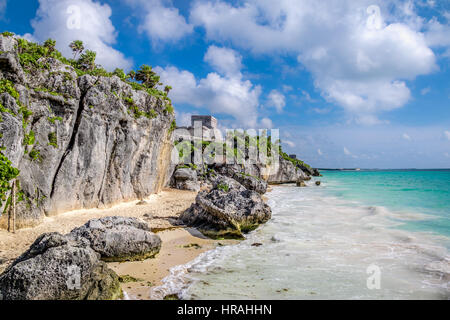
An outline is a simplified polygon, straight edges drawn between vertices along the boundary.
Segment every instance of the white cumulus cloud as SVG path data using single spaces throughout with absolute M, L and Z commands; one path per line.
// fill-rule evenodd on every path
M 208 49 L 203 60 L 208 63 L 216 70 L 220 73 L 224 75 L 231 76 L 239 76 L 242 66 L 242 57 L 235 51 L 231 49 L 227 48 L 222 48 L 212 45 Z
M 205 78 L 197 79 L 191 72 L 184 70 L 180 70 L 172 65 L 165 68 L 159 67 L 154 69 L 161 77 L 162 82 L 173 87 L 170 96 L 175 103 L 186 104 L 196 107 L 200 107 L 208 109 L 212 114 L 221 114 L 230 115 L 237 120 L 238 123 L 246 127 L 256 127 L 258 120 L 258 115 L 259 97 L 261 93 L 261 87 L 253 85 L 249 80 L 245 80 L 240 72 L 229 73 L 225 67 L 229 61 L 225 63 L 216 56 L 211 54 L 212 51 L 208 50 L 207 59 L 214 67 L 224 73 L 223 75 L 215 72 L 209 73 Z M 269 120 L 264 120 L 267 125 Z M 218 50 L 222 53 L 226 51 Z
M 134 7 L 139 15 L 141 13 L 141 22 L 137 29 L 141 32 L 145 32 L 150 39 L 154 41 L 175 42 L 192 33 L 193 31 L 193 26 L 187 22 L 183 15 L 181 15 L 178 9 L 171 5 L 168 1 L 158 0 L 127 0 L 126 2 Z
M 42 42 L 49 38 L 57 40 L 57 47 L 65 56 L 72 57 L 72 51 L 68 46 L 74 40 L 82 40 L 86 48 L 97 52 L 97 62 L 107 69 L 112 70 L 117 67 L 125 69 L 129 69 L 132 65 L 131 61 L 125 57 L 122 53 L 112 47 L 116 42 L 117 33 L 111 21 L 112 10 L 109 5 L 90 0 L 80 0 L 75 2 L 71 0 L 39 0 L 39 6 L 36 16 L 31 23 L 34 30 L 33 34 L 25 34 L 25 38 Z
M 344 154 L 347 155 L 351 155 L 351 153 L 345 146 L 344 148 L 343 151 L 344 149 Z
M 286 102 L 284 94 L 276 90 L 273 90 L 269 93 L 268 98 L 268 105 L 275 108 L 279 114 L 280 113 L 281 113 L 283 109 L 286 105 Z
M 273 128 L 273 124 L 271 119 L 267 118 L 262 118 L 264 119 L 261 119 L 260 123 L 260 127 L 264 129 L 271 129 Z
M 446 131 L 445 130 L 444 135 L 450 142 L 450 131 Z
M 411 94 L 405 81 L 436 70 L 436 58 L 430 47 L 432 41 L 427 39 L 412 21 L 413 6 L 403 6 L 394 0 L 387 3 L 376 0 L 364 0 L 358 1 L 348 0 L 338 1 L 328 0 L 320 1 L 304 0 L 292 1 L 288 0 L 266 1 L 249 0 L 234 5 L 223 1 L 212 2 L 199 0 L 192 7 L 190 20 L 196 25 L 204 28 L 208 39 L 221 42 L 231 42 L 235 45 L 258 54 L 282 54 L 289 53 L 297 56 L 299 62 L 313 75 L 315 85 L 327 100 L 344 108 L 351 117 L 358 122 L 372 124 L 381 122 L 378 119 L 380 113 L 402 107 L 409 101 Z M 390 6 L 398 6 L 397 10 L 389 10 Z M 396 16 L 391 11 L 402 12 Z

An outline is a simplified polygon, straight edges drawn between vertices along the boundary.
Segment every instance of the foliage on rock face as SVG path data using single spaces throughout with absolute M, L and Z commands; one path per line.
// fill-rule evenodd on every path
M 31 129 L 30 132 L 24 136 L 23 145 L 27 146 L 36 144 L 35 143 L 35 135 L 33 131 Z
M 3 79 L 4 80 L 0 80 L 0 93 L 5 93 L 5 92 L 12 96 L 15 100 L 19 99 L 19 94 L 16 89 L 15 89 L 13 84 L 11 81 Z
M 270 157 L 277 154 L 287 161 L 291 162 L 295 167 L 312 169 L 309 165 L 300 160 L 290 158 L 287 154 L 283 152 L 281 145 L 281 140 L 273 141 L 271 136 L 267 137 L 263 134 L 262 136 L 252 136 L 245 132 L 236 131 L 227 133 L 232 135 L 227 137 L 227 139 L 233 139 L 233 147 L 231 148 L 225 143 L 223 143 L 223 149 L 226 155 L 233 155 L 239 163 L 248 157 L 251 148 L 256 148 L 255 152 L 261 153 L 265 148 L 267 151 L 267 156 Z M 194 151 L 196 150 L 194 142 L 189 141 L 175 142 L 175 144 L 179 154 L 179 158 L 182 163 L 189 163 L 193 157 Z M 212 147 L 221 147 L 216 144 L 209 141 L 201 141 L 202 149 L 206 158 L 214 158 L 214 153 L 209 153 Z M 185 154 L 187 150 L 190 154 Z
M 298 159 L 294 159 L 289 157 L 290 156 L 283 152 L 281 146 L 280 147 L 280 154 L 283 158 L 285 160 L 290 162 L 296 167 L 303 167 L 307 168 L 311 170 L 312 169 L 311 166 L 302 161 Z
M 40 151 L 35 149 L 36 148 L 34 148 L 30 151 L 29 156 L 32 162 L 33 161 L 40 161 L 42 160 L 42 156 L 40 155 Z
M 7 193 L 11 190 L 11 186 L 10 182 L 14 179 L 19 175 L 19 170 L 13 167 L 11 162 L 1 151 L 5 149 L 0 147 L 0 206 L 2 206 L 3 202 L 7 200 L 6 197 Z
M 172 133 L 176 128 L 176 122 L 174 119 L 171 124 L 171 126 L 169 130 L 169 133 Z
M 225 192 L 229 192 L 230 187 L 226 184 L 218 184 L 217 188 L 220 190 L 224 191 Z
M 58 147 L 57 135 L 56 132 L 52 132 L 48 134 L 49 145 L 52 146 L 57 149 Z
M 65 64 L 73 67 L 78 76 L 88 74 L 94 76 L 101 76 L 108 77 L 117 76 L 123 81 L 130 85 L 134 90 L 141 91 L 145 91 L 150 95 L 160 99 L 164 101 L 166 105 L 165 111 L 171 114 L 175 112 L 171 101 L 168 95 L 172 87 L 166 85 L 163 90 L 158 89 L 157 86 L 163 86 L 160 82 L 160 78 L 153 70 L 151 66 L 145 65 L 141 66 L 137 72 L 132 70 L 127 74 L 121 69 L 117 68 L 113 72 L 109 72 L 99 65 L 96 64 L 96 52 L 90 50 L 86 50 L 82 41 L 78 40 L 73 41 L 69 46 L 73 52 L 73 59 L 66 59 L 56 48 L 56 41 L 52 39 L 46 40 L 43 45 L 27 41 L 26 39 L 16 38 L 18 43 L 17 47 L 19 56 L 19 60 L 25 72 L 29 73 L 36 69 L 42 69 L 49 68 L 49 64 L 40 59 L 44 57 L 56 59 Z M 141 114 L 137 113 L 137 117 L 144 116 L 151 119 L 155 117 L 154 112 L 155 111 Z M 4 31 L 3 36 L 13 36 L 15 35 Z

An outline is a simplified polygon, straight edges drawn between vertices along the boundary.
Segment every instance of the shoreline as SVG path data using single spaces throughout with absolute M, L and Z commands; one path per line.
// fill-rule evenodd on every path
M 448 299 L 449 293 L 444 286 L 450 274 L 448 250 L 444 245 L 445 236 L 418 230 L 402 230 L 394 212 L 385 211 L 383 207 L 374 207 L 362 202 L 355 207 L 353 201 L 343 198 L 337 202 L 332 194 L 324 193 L 314 186 L 304 190 L 304 195 L 297 198 L 299 188 L 286 185 L 275 189 L 269 197 L 272 206 L 276 205 L 277 216 L 265 230 L 256 232 L 239 245 L 237 249 L 225 248 L 183 268 L 192 271 L 193 278 L 188 275 L 187 280 L 194 279 L 196 284 L 185 292 L 185 299 L 285 299 L 356 299 L 382 299 L 388 295 L 394 299 Z M 382 270 L 382 291 L 371 291 L 367 286 L 367 270 L 373 264 Z M 180 282 L 175 271 L 171 283 L 185 285 L 183 273 Z M 402 220 L 406 223 L 417 219 L 412 215 L 405 215 Z M 263 244 L 255 249 L 251 244 L 257 242 Z

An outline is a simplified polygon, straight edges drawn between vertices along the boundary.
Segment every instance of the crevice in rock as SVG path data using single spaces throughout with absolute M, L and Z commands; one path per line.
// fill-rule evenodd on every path
M 85 108 L 84 100 L 90 89 L 94 87 L 98 83 L 99 78 L 97 78 L 96 82 L 92 85 L 87 88 L 81 95 L 79 102 L 79 106 L 78 106 L 76 118 L 72 132 L 71 138 L 63 155 L 59 163 L 52 181 L 50 197 L 51 199 L 54 195 L 55 187 L 56 180 L 63 164 L 67 157 L 73 149 L 82 119 L 82 115 Z
M 107 165 L 105 168 L 104 175 L 103 173 L 102 183 L 98 193 L 98 197 L 99 201 L 100 202 L 104 203 L 105 202 L 102 196 L 102 194 L 104 187 L 105 182 L 108 172 L 110 172 L 110 169 L 115 156 L 117 146 L 117 142 L 115 140 L 110 154 L 109 160 L 108 158 L 107 161 Z

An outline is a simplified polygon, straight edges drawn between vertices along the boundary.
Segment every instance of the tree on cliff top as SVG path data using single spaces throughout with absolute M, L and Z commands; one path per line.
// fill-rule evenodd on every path
M 128 79 L 132 81 L 134 81 L 136 77 L 136 72 L 132 70 L 127 74 L 127 79 Z
M 72 50 L 74 55 L 74 59 L 76 59 L 77 55 L 81 54 L 84 50 L 85 49 L 84 46 L 83 42 L 79 40 L 75 40 L 69 44 L 69 46 Z
M 152 67 L 147 65 L 142 65 L 136 74 L 136 80 L 141 81 L 143 85 L 149 88 L 154 88 L 158 83 L 159 85 L 160 78 L 152 69 Z
M 86 52 L 82 54 L 79 60 L 79 63 L 80 65 L 83 69 L 92 71 L 93 70 L 96 68 L 96 64 L 95 62 L 97 53 L 93 51 L 89 50 L 86 51 Z
M 45 41 L 43 45 L 48 50 L 48 54 L 51 55 L 54 51 L 55 53 L 56 47 L 56 41 L 57 40 L 49 39 Z

